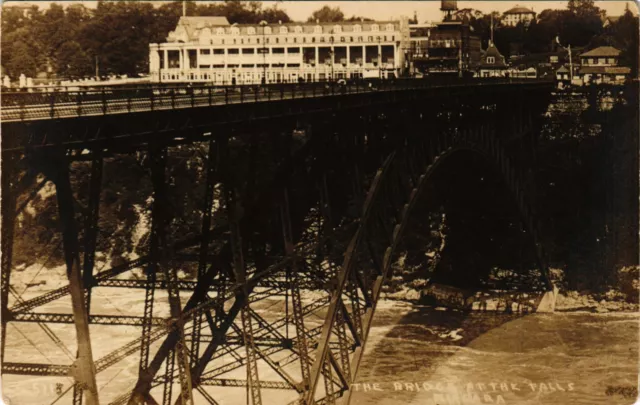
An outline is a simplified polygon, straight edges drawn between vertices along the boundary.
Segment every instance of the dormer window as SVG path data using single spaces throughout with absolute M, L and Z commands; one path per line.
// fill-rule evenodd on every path
M 362 26 L 358 24 L 355 24 L 353 28 L 354 32 L 361 32 L 362 30 Z
M 373 24 L 372 26 L 371 24 L 371 30 L 375 32 L 379 31 L 379 26 L 377 24 Z
M 318 34 L 322 33 L 322 27 L 320 25 L 316 25 L 314 28 L 314 33 Z
M 217 27 L 216 34 L 219 35 L 224 35 L 225 33 L 224 28 L 220 28 L 222 27 L 218 28 Z
M 300 26 L 296 26 L 294 30 L 296 34 L 297 33 L 302 33 L 303 31 L 302 27 Z
M 232 27 L 231 30 L 231 34 L 234 35 L 239 35 L 240 30 L 239 29 L 238 27 Z
M 265 28 L 264 26 L 264 33 L 267 34 L 271 34 L 272 32 L 272 31 L 271 27 L 266 26 Z
M 254 35 L 256 34 L 256 30 L 255 27 L 250 27 L 247 29 L 247 33 L 250 35 Z
M 334 33 L 341 33 L 342 31 L 342 27 L 339 25 L 334 25 L 333 30 Z
M 394 25 L 392 24 L 387 24 L 386 27 L 386 31 L 394 31 Z
M 491 56 L 489 56 L 488 58 L 487 56 L 486 62 L 487 60 L 487 64 L 494 64 L 495 62 L 495 57 Z
M 288 32 L 288 30 L 286 26 L 281 26 L 279 30 L 280 34 L 287 34 Z

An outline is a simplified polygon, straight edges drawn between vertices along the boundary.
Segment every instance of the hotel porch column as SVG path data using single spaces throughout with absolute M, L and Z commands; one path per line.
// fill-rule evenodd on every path
M 346 49 L 346 78 L 349 78 L 350 76 L 350 45 L 347 44 Z
M 362 47 L 362 72 L 364 73 L 366 66 L 366 47 L 364 44 Z
M 317 81 L 319 78 L 319 48 L 317 45 L 315 48 L 315 64 L 314 81 Z
M 303 48 L 301 45 L 299 48 L 299 57 L 298 59 L 300 64 L 299 71 L 299 77 L 303 77 L 306 81 L 304 65 L 304 59 Z
M 228 74 L 228 48 L 225 47 L 224 52 L 224 60 L 223 79 L 223 84 L 225 84 L 226 85 L 229 79 Z

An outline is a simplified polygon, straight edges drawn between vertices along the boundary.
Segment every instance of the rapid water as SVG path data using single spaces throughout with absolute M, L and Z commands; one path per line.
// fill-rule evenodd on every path
M 352 398 L 353 404 L 413 404 L 417 405 L 490 404 L 538 405 L 575 404 L 631 404 L 636 401 L 638 381 L 638 313 L 614 313 L 598 314 L 582 312 L 571 313 L 533 314 L 522 316 L 482 313 L 467 314 L 399 303 L 390 303 L 376 313 L 375 322 Z

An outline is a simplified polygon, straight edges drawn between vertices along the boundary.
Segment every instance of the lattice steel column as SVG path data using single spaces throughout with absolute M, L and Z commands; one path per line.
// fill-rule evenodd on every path
M 86 297 L 86 301 L 87 313 L 90 314 L 90 310 L 92 287 L 94 283 L 93 276 L 98 229 L 100 199 L 103 163 L 102 156 L 96 154 L 96 158 L 92 161 L 89 195 L 88 212 L 85 218 L 84 244 L 83 277 L 84 286 L 87 292 Z M 73 388 L 73 405 L 79 405 L 82 403 L 82 390 L 77 383 Z
M 257 355 L 255 345 L 253 338 L 253 330 L 249 308 L 249 302 L 247 301 L 241 310 L 241 316 L 243 340 L 247 354 L 247 404 L 258 405 L 262 404 L 257 363 Z M 225 186 L 227 211 L 230 220 L 231 246 L 233 256 L 234 270 L 237 283 L 243 286 L 244 296 L 248 298 L 249 292 L 246 282 L 246 272 L 243 254 L 242 240 L 237 219 L 237 210 L 239 203 L 235 201 L 235 193 L 232 189 L 232 185 L 228 183 Z
M 206 273 L 208 249 L 210 238 L 210 230 L 214 196 L 217 165 L 218 161 L 216 143 L 212 138 L 209 142 L 206 180 L 202 222 L 201 230 L 202 236 L 197 277 L 198 281 Z M 192 368 L 196 367 L 199 357 L 199 347 L 202 324 L 202 315 L 198 315 L 194 317 L 192 334 L 191 365 Z
M 301 366 L 302 384 L 305 391 L 308 387 L 310 378 L 310 361 L 304 323 L 304 312 L 303 314 L 299 285 L 299 272 L 296 261 L 294 258 L 291 267 L 292 271 L 291 278 L 291 294 L 294 319 L 294 324 L 296 332 L 297 344 Z M 282 225 L 285 249 L 285 253 L 290 257 L 296 256 L 293 243 L 290 216 L 288 192 L 284 190 L 283 202 L 281 212 Z
M 52 159 L 47 155 L 44 168 L 48 177 L 53 180 L 56 186 L 56 191 L 60 220 L 62 227 L 63 243 L 71 298 L 78 345 L 78 356 L 72 370 L 76 382 L 86 394 L 87 404 L 92 405 L 99 404 L 95 374 L 96 370 L 93 361 L 89 329 L 87 308 L 85 304 L 83 282 L 80 267 L 78 236 L 75 220 L 74 207 L 74 200 L 69 173 L 69 168 L 65 155 L 61 153 L 57 158 Z
M 166 236 L 167 218 L 165 204 L 167 200 L 165 172 L 167 148 L 156 146 L 151 146 L 150 151 L 151 174 L 154 191 L 154 202 L 152 214 L 153 225 L 151 238 L 159 248 L 157 258 L 163 269 L 163 273 L 167 284 L 171 317 L 179 334 L 179 338 L 174 351 L 178 361 L 178 369 L 181 389 L 180 400 L 181 405 L 193 404 L 189 356 L 185 341 L 183 320 L 181 322 L 181 305 L 179 295 L 177 272 L 175 267 L 166 261 L 166 252 L 168 247 Z M 165 384 L 172 384 L 172 375 L 165 379 Z
M 91 292 L 94 283 L 93 276 L 98 229 L 99 211 L 102 181 L 103 163 L 102 156 L 97 155 L 92 164 L 89 194 L 88 213 L 85 219 L 85 226 L 84 243 L 85 241 L 83 268 L 83 279 L 84 285 L 87 290 L 87 312 L 90 313 Z
M 7 309 L 10 286 L 10 276 L 12 264 L 12 260 L 14 233 L 14 227 L 16 200 L 15 190 L 11 189 L 15 174 L 15 156 L 12 154 L 4 158 L 1 173 L 1 193 L 2 199 L 1 204 L 2 222 L 1 235 L 2 252 L 1 265 L 1 293 L 0 297 L 1 303 L 1 337 L 0 362 L 4 365 L 4 358 L 6 339 L 6 332 L 8 313 Z

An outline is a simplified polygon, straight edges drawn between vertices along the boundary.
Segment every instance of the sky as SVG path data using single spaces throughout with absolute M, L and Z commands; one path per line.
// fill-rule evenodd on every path
M 355 1 L 263 1 L 264 7 L 270 7 L 275 4 L 286 12 L 294 21 L 306 21 L 312 12 L 326 4 L 332 7 L 340 7 L 347 18 L 353 15 L 371 18 L 377 20 L 384 20 L 397 19 L 402 16 L 413 17 L 414 11 L 417 12 L 419 22 L 437 21 L 441 20 L 440 1 L 367 1 L 363 0 Z M 565 9 L 568 1 L 458 1 L 458 8 L 474 8 L 486 13 L 493 11 L 503 12 L 517 5 L 532 9 L 538 13 L 546 9 Z M 633 1 L 622 1 L 606 0 L 604 1 L 595 1 L 597 6 L 606 10 L 607 15 L 616 16 L 624 13 L 627 3 L 634 14 L 638 14 L 638 5 Z M 76 3 L 82 3 L 89 7 L 94 7 L 96 3 L 89 1 L 82 2 L 66 1 L 54 1 L 64 5 Z M 49 1 L 28 1 L 29 4 L 35 4 L 42 8 L 47 8 Z M 15 4 L 15 1 L 2 1 L 7 5 Z M 202 4 L 214 1 L 197 1 Z M 161 1 L 151 1 L 155 4 L 161 4 Z

